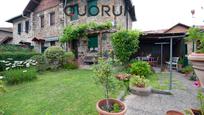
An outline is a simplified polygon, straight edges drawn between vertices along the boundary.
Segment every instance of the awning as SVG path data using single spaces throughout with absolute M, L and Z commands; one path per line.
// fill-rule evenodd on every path
M 44 42 L 46 40 L 42 39 L 41 39 L 34 37 L 32 40 L 32 41 L 37 42 Z

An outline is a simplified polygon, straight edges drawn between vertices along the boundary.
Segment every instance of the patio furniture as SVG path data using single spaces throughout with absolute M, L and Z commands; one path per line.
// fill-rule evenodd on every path
M 141 61 L 145 61 L 149 63 L 150 65 L 155 66 L 159 63 L 158 62 L 159 58 L 157 57 L 158 58 L 152 57 L 136 57 L 136 60 Z
M 179 57 L 172 57 L 172 68 L 177 70 L 178 72 L 178 65 Z M 168 68 L 170 68 L 170 61 L 169 61 L 167 62 L 166 63 Z

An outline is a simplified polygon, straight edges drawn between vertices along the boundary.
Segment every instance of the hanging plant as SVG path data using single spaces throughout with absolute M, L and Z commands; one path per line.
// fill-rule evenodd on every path
M 107 30 L 112 28 L 113 27 L 111 22 L 101 23 L 103 24 L 98 24 L 94 22 L 90 22 L 92 23 L 83 24 L 75 25 L 68 25 L 64 30 L 63 34 L 60 38 L 60 42 L 64 43 L 72 40 L 77 39 L 84 37 L 86 37 L 88 35 L 88 31 L 94 31 Z

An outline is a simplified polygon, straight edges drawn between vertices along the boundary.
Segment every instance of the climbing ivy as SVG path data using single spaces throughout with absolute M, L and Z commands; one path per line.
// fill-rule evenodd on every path
M 110 22 L 108 22 L 100 24 L 94 23 L 96 22 L 92 22 L 90 23 L 75 25 L 68 25 L 64 30 L 63 34 L 60 38 L 60 42 L 64 43 L 72 40 L 77 39 L 84 37 L 86 37 L 88 33 L 87 32 L 87 31 L 92 30 L 94 31 L 107 30 L 112 28 L 112 23 Z

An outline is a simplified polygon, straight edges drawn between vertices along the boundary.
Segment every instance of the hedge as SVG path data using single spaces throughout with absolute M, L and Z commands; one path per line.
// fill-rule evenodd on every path
M 12 60 L 14 60 L 21 61 L 26 60 L 30 58 L 35 55 L 39 55 L 39 53 L 31 52 L 0 52 L 0 60 L 8 60 L 8 58 L 12 58 Z

